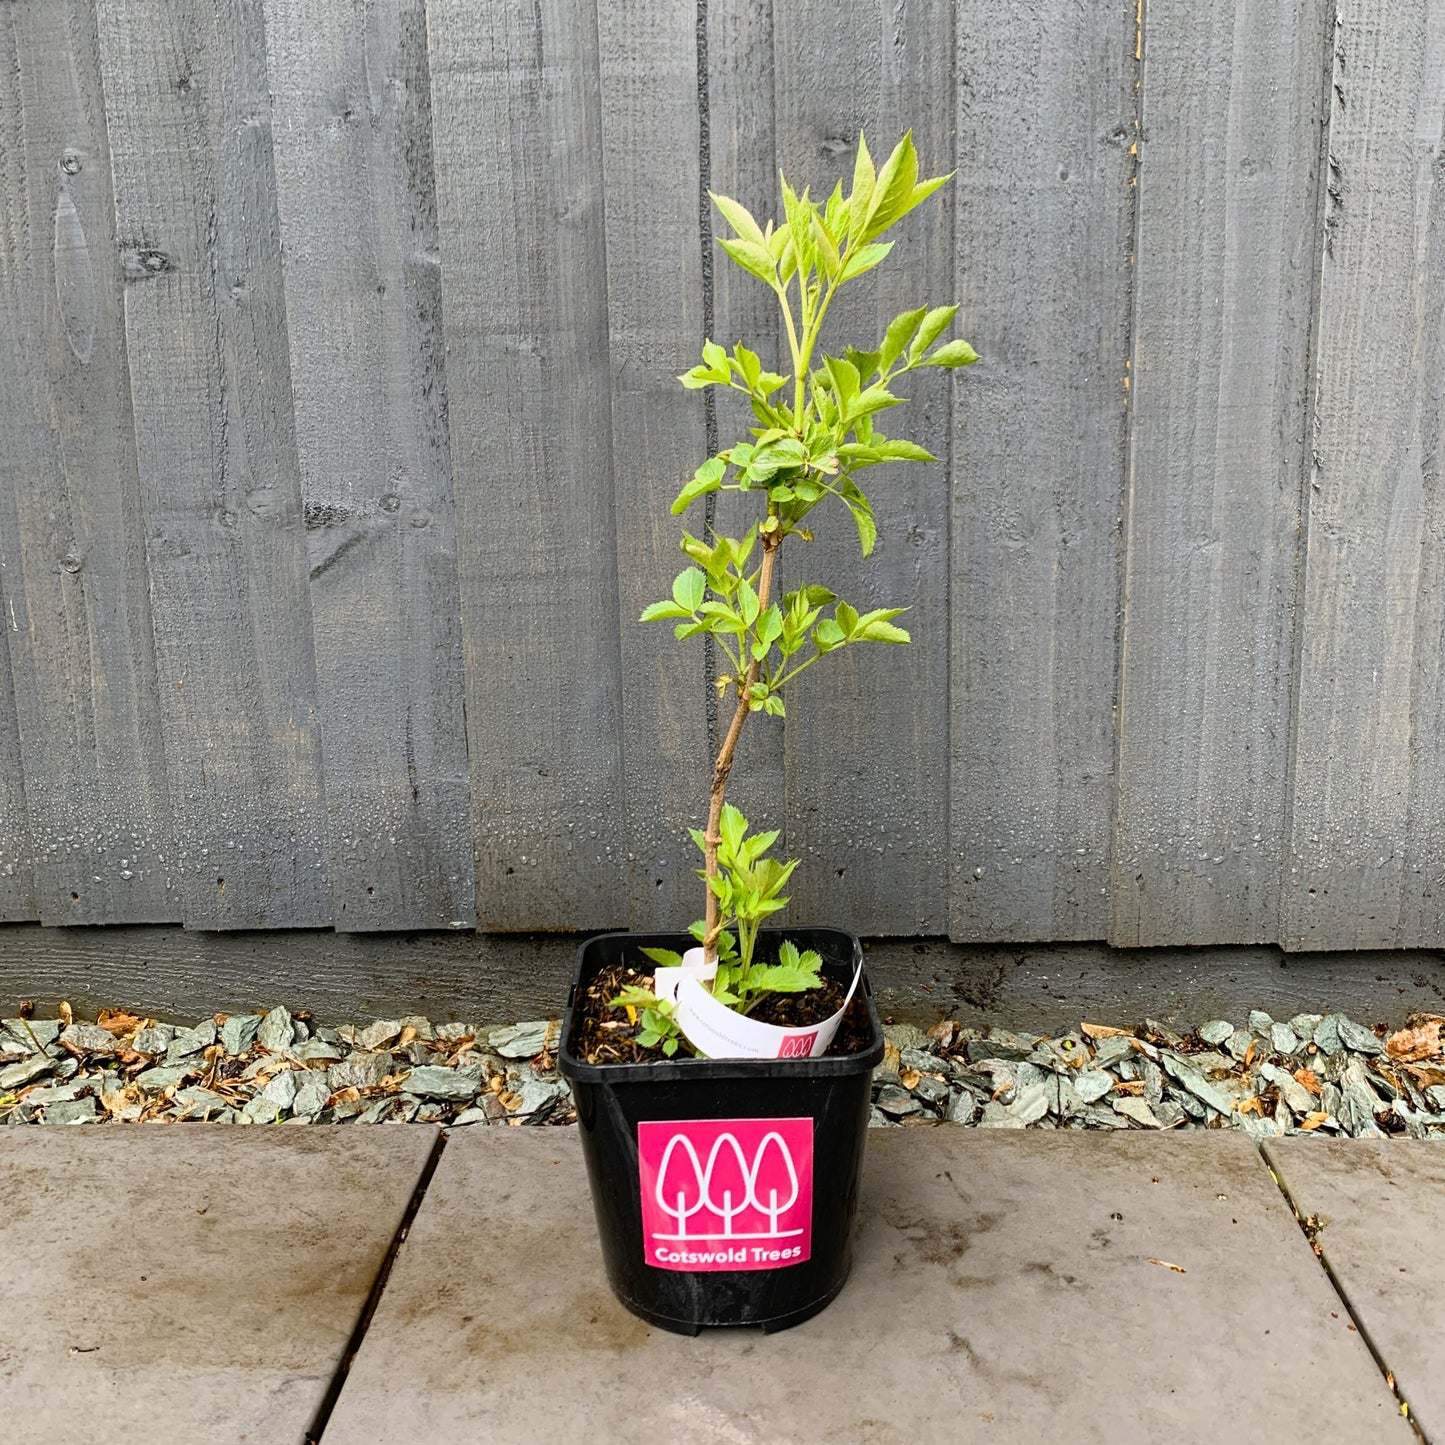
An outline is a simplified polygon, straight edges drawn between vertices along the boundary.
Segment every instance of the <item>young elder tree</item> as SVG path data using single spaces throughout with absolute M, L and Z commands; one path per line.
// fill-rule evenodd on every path
M 717 688 L 736 703 L 714 764 L 706 829 L 694 835 L 703 849 L 707 910 L 701 933 L 706 958 L 714 960 L 729 916 L 737 920 L 746 964 L 761 916 L 783 906 L 777 894 L 794 866 L 762 858 L 777 833 L 747 837 L 745 819 L 726 803 L 726 789 L 743 725 L 754 712 L 783 716 L 786 685 L 822 657 L 858 642 L 908 643 L 910 635 L 894 622 L 904 607 L 860 612 L 823 585 L 803 585 L 774 600 L 777 555 L 789 537 L 812 540 L 805 519 L 824 498 L 834 497 L 851 511 L 865 558 L 877 539 L 873 511 L 855 477 L 867 468 L 889 462 L 935 460 L 921 445 L 881 433 L 874 417 L 904 400 L 891 389 L 899 377 L 922 367 L 960 368 L 978 359 L 963 339 L 940 340 L 959 308 L 919 306 L 894 318 L 876 349 L 815 357 L 822 326 L 838 290 L 882 264 L 893 244 L 879 239 L 951 177 L 921 180 L 910 132 L 877 171 L 861 135 L 850 195 L 839 184 L 822 205 L 782 182 L 785 220 L 761 226 L 741 203 L 717 194 L 712 199 L 734 234 L 719 241 L 732 261 L 775 293 L 790 346 L 791 373 L 766 371 L 758 355 L 739 342 L 731 354 L 711 340 L 704 345 L 702 362 L 679 379 L 689 389 L 723 385 L 747 396 L 759 424 L 750 435 L 703 462 L 671 507 L 677 516 L 706 494 L 721 490 L 755 493 L 765 513 L 741 538 L 714 533 L 711 544 L 684 532 L 682 546 L 692 563 L 674 581 L 671 599 L 648 606 L 640 620 L 674 620 L 678 639 L 710 634 L 727 660 Z

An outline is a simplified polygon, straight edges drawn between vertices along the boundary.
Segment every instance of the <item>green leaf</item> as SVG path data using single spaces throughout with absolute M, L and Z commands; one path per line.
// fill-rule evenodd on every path
M 760 607 L 760 603 L 757 593 L 747 580 L 743 579 L 739 584 L 738 593 L 739 612 L 743 621 L 748 627 L 752 626 L 758 615 Z
M 972 364 L 980 358 L 973 348 L 966 340 L 955 339 L 938 348 L 920 364 L 927 366 L 943 366 L 951 369 Z
M 847 639 L 841 627 L 832 619 L 823 619 L 814 631 L 814 641 L 820 653 L 825 653 L 845 643 Z
M 674 629 L 674 635 L 677 640 L 685 640 L 704 632 L 711 630 L 705 623 L 695 622 L 679 622 Z
M 730 258 L 744 270 L 771 287 L 777 283 L 777 268 L 768 247 L 762 244 L 738 239 L 721 239 L 720 244 Z
M 705 462 L 697 469 L 692 480 L 685 485 L 671 506 L 672 515 L 682 515 L 697 497 L 718 490 L 726 470 L 726 464 L 720 457 L 714 457 Z
M 677 378 L 686 389 L 700 389 L 710 385 L 718 384 L 723 379 L 714 375 L 709 368 L 700 365 L 692 368 Z
M 782 611 L 777 604 L 773 604 L 759 617 L 755 630 L 757 640 L 765 653 L 768 646 L 781 635 L 783 627 Z
M 928 313 L 926 306 L 899 314 L 888 326 L 880 351 L 879 359 L 885 371 L 898 358 L 915 334 Z
M 703 601 L 706 589 L 706 578 L 700 570 L 691 566 L 678 574 L 674 581 L 672 592 L 675 603 L 686 609 L 689 615 L 696 613 Z
M 862 239 L 867 240 L 881 233 L 901 215 L 917 179 L 917 159 L 910 130 L 902 137 L 878 172 L 868 211 L 866 229 Z
M 737 201 L 717 193 L 709 192 L 713 202 L 728 223 L 739 236 L 751 242 L 765 246 L 766 240 L 762 230 L 747 208 Z
M 850 346 L 845 346 L 844 351 L 845 358 L 858 370 L 860 379 L 874 375 L 879 369 L 880 351 L 862 352 Z
M 877 439 L 872 448 L 883 462 L 896 460 L 922 462 L 930 462 L 938 459 L 924 448 L 913 442 L 901 439 Z
M 862 555 L 866 557 L 870 555 L 876 542 L 877 529 L 870 502 L 849 476 L 844 475 L 840 479 L 838 491 L 853 516 L 858 530 Z
M 849 604 L 840 600 L 835 607 L 835 617 L 838 624 L 845 636 L 851 639 L 858 625 L 858 612 Z
M 909 365 L 917 364 L 919 359 L 954 318 L 959 308 L 956 304 L 931 309 L 927 312 L 909 349 Z
M 782 698 L 775 694 L 771 694 L 763 703 L 763 710 L 772 716 L 785 717 L 785 710 Z
M 854 279 L 879 265 L 886 258 L 893 246 L 893 242 L 868 244 L 849 256 L 840 274 L 843 281 Z
M 730 374 L 727 361 L 727 355 L 723 347 L 715 342 L 709 340 L 704 343 L 703 350 L 704 360 L 715 374 L 719 374 L 726 380 Z
M 849 420 L 859 417 L 872 414 L 901 403 L 902 399 L 888 391 L 880 382 L 860 393 L 848 409 Z
M 649 948 L 645 947 L 638 950 L 647 958 L 660 966 L 669 967 L 680 967 L 682 963 L 682 956 L 675 952 L 660 948 Z
M 821 986 L 820 970 L 821 960 L 814 952 L 809 955 L 818 961 L 811 969 L 800 959 L 795 962 L 759 967 L 752 970 L 749 980 L 751 991 L 759 993 L 793 993 L 802 992 Z
M 746 834 L 747 822 L 741 811 L 731 804 L 725 804 L 721 812 L 719 822 L 719 832 L 723 845 L 731 853 L 736 853 Z
M 651 1008 L 657 1006 L 658 1000 L 652 990 L 640 985 L 627 985 L 609 1003 L 609 1007 L 636 1007 Z M 649 950 L 642 950 L 645 954 Z
M 854 640 L 866 640 L 904 644 L 911 642 L 910 634 L 904 629 L 887 622 L 880 621 L 867 624 L 860 628 L 855 635 Z
M 849 402 L 859 394 L 860 376 L 857 368 L 849 360 L 826 356 L 823 362 L 830 379 L 833 391 L 842 409 L 846 410 Z
M 760 358 L 742 343 L 738 343 L 733 352 L 737 367 L 749 389 L 756 389 L 762 374 Z
M 851 193 L 849 203 L 849 235 L 862 237 L 875 186 L 875 170 L 864 136 L 860 131 Z
M 693 619 L 693 611 L 675 602 L 657 602 L 646 607 L 639 618 L 640 623 L 658 620 L 670 620 L 682 618 Z
M 661 1042 L 662 1051 L 666 1057 L 671 1057 L 676 1053 L 679 1046 L 679 1041 L 676 1036 L 670 1035 Z

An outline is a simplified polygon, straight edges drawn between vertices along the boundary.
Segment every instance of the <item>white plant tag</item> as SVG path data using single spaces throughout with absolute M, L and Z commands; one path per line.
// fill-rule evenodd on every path
M 703 982 L 710 982 L 715 978 L 718 966 L 715 958 L 711 963 L 706 962 L 703 948 L 699 946 L 687 950 L 682 956 L 681 967 L 661 966 L 655 971 L 653 993 L 660 1000 L 676 1001 L 678 988 L 684 977 L 691 975 Z
M 821 1057 L 829 1048 L 861 978 L 862 959 L 860 959 L 843 1004 L 833 1015 L 818 1024 L 803 1028 L 780 1027 L 749 1018 L 718 1002 L 703 986 L 703 980 L 716 974 L 716 965 L 711 972 L 686 966 L 688 958 L 702 950 L 688 950 L 683 968 L 663 971 L 680 975 L 671 985 L 676 1003 L 674 1017 L 680 1030 L 704 1057 L 715 1059 L 748 1058 L 772 1059 Z

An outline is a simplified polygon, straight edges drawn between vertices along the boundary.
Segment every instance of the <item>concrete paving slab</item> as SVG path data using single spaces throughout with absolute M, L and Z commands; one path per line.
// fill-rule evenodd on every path
M 1316 1237 L 1323 1259 L 1381 1362 L 1391 1371 L 1421 1430 L 1433 1441 L 1445 1440 L 1445 1217 L 1445 1140 L 1336 1140 L 1284 1138 L 1267 1144 L 1267 1157 L 1303 1217 L 1316 1216 L 1321 1226 Z
M 370 1445 L 386 1437 L 442 1443 L 547 1438 L 610 1442 L 978 1442 L 1212 1445 L 1224 1439 L 1308 1439 L 1315 1445 L 1408 1442 L 1413 1436 L 1258 1154 L 1242 1137 L 986 1132 L 944 1129 L 871 1134 L 854 1277 L 837 1302 L 813 1320 L 787 1333 L 709 1332 L 693 1340 L 654 1330 L 616 1305 L 603 1279 L 577 1137 L 569 1131 L 470 1130 L 452 1135 L 325 1434 L 325 1445 Z
M 153 1445 L 196 1445 L 200 1442 L 300 1443 L 326 1395 L 437 1138 L 425 1126 L 244 1127 L 189 1124 L 0 1129 L 0 1440 L 35 1445 L 130 1439 Z

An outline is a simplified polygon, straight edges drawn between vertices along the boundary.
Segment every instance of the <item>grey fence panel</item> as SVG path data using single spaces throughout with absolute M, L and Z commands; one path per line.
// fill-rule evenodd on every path
M 1248 943 L 1276 938 L 1286 810 L 1293 629 L 1307 432 L 1310 330 L 1318 278 L 1318 174 L 1328 3 L 1308 0 L 1261 8 L 1241 0 L 1155 0 L 1146 18 L 1131 415 L 1132 426 L 1118 752 L 1117 845 L 1110 940 L 1129 947 L 1170 942 Z
M 703 896 L 694 873 L 700 859 L 686 830 L 706 823 L 710 778 L 705 679 L 700 664 L 702 646 L 679 647 L 668 623 L 637 624 L 642 608 L 669 595 L 671 579 L 689 563 L 678 547 L 679 522 L 667 511 L 671 500 L 707 454 L 702 397 L 682 389 L 675 378 L 699 359 L 703 333 L 699 189 L 697 14 L 694 7 L 641 0 L 611 0 L 599 9 L 599 32 L 613 463 L 615 493 L 627 826 L 627 917 L 633 927 L 681 927 L 702 913 Z
M 1124 478 L 1137 35 L 1131 7 L 996 6 L 969 4 L 958 20 L 957 283 L 961 326 L 982 359 L 955 380 L 951 594 L 953 734 L 951 935 L 969 941 L 1098 938 L 1107 929 L 1118 582 L 1117 540 Z
M 126 280 L 124 311 L 170 799 L 180 846 L 174 871 L 190 927 L 302 927 L 330 922 L 315 676 L 271 157 L 269 106 L 260 10 L 244 0 L 103 0 L 98 8 L 102 73 L 110 130 L 121 264 Z
M 814 513 L 817 541 L 793 557 L 789 582 L 822 581 L 862 610 L 907 604 L 912 645 L 860 647 L 841 653 L 797 683 L 788 702 L 792 722 L 786 733 L 789 847 L 803 861 L 792 883 L 793 917 L 829 922 L 870 934 L 938 933 L 947 925 L 948 742 L 948 378 L 943 372 L 909 375 L 897 388 L 910 402 L 880 417 L 880 431 L 917 441 L 940 459 L 937 463 L 893 465 L 862 473 L 859 479 L 877 514 L 878 544 L 871 558 L 862 559 L 855 524 L 843 506 L 822 506 Z M 912 130 L 923 176 L 945 173 L 955 165 L 952 130 L 953 6 L 944 0 L 901 8 L 878 0 L 792 0 L 775 8 L 775 86 L 779 163 L 793 185 L 825 199 L 839 178 L 850 188 L 859 131 L 866 133 L 878 165 L 905 130 Z M 822 333 L 822 350 L 873 349 L 897 313 L 953 299 L 951 199 L 946 192 L 929 200 L 899 225 L 888 264 L 843 292 Z
M 14 700 L 8 647 L 0 647 L 0 922 L 24 922 L 36 919 L 38 911 L 34 895 L 32 858 L 33 854 L 21 766 L 20 742 Z M 5 574 L 0 570 L 0 608 L 8 631 L 8 605 L 5 592 Z
M 430 0 L 428 21 L 447 358 L 479 920 L 482 929 L 586 928 L 623 922 L 626 824 L 621 779 L 618 622 L 595 12 L 589 0 L 549 0 L 536 11 L 511 5 L 480 7 L 468 0 Z
M 464 729 L 455 518 L 451 490 L 425 13 L 421 0 L 373 0 L 358 11 L 321 0 L 266 0 L 265 13 L 276 178 L 325 768 L 330 882 L 335 927 L 344 931 L 472 926 L 475 916 L 470 795 Z
M 1295 948 L 1440 946 L 1445 932 L 1445 701 L 1441 675 L 1445 638 L 1445 512 L 1440 481 L 1445 356 L 1445 180 L 1440 167 L 1445 125 L 1445 10 L 1439 5 L 1383 8 L 1349 0 L 1339 6 L 1329 128 L 1329 191 L 1319 330 L 1315 455 L 1309 495 L 1306 572 L 1296 720 L 1292 824 L 1281 936 Z
M 106 120 L 91 7 L 81 3 L 35 3 L 6 7 L 0 85 L 8 175 L 0 191 L 0 228 L 10 243 L 0 247 L 0 389 L 14 427 L 0 449 L 0 558 L 5 570 L 6 619 L 33 852 L 35 900 L 44 923 L 165 922 L 180 917 L 181 902 L 167 887 L 173 850 L 158 713 L 121 305 Z
M 776 147 L 773 0 L 708 0 L 705 61 L 707 136 L 704 152 L 709 191 L 738 199 L 763 224 L 782 215 Z M 731 350 L 741 340 L 758 354 L 767 368 L 782 374 L 789 370 L 787 345 L 776 298 L 768 288 L 733 264 L 713 239 L 704 251 L 704 284 L 711 287 L 711 338 Z M 780 830 L 775 856 L 788 857 L 785 720 L 757 713 L 741 733 L 727 795 L 757 829 Z M 685 520 L 696 535 L 707 518 L 722 533 L 739 537 L 760 518 L 759 495 L 717 492 L 693 507 Z M 720 387 L 703 392 L 711 436 L 719 449 L 747 439 L 757 420 L 744 396 Z M 709 688 L 710 750 L 715 755 L 730 716 Z M 728 231 L 709 199 L 699 204 L 709 238 Z M 720 670 L 722 654 L 709 647 L 703 678 L 704 684 Z M 787 586 L 788 560 L 784 553 L 778 573 Z

